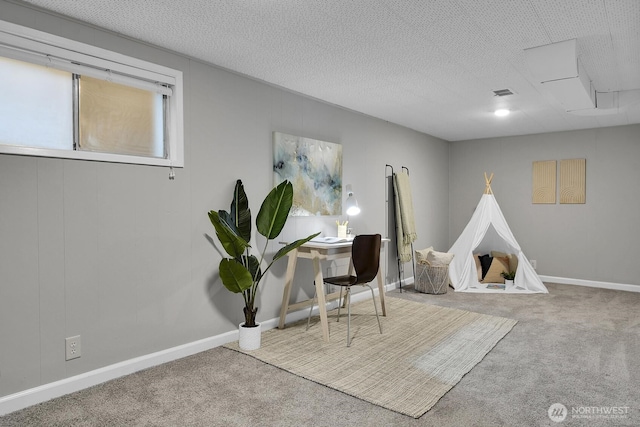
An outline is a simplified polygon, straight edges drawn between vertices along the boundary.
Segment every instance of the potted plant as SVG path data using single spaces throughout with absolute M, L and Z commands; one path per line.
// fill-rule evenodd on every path
M 508 285 L 513 285 L 515 277 L 516 272 L 514 271 L 508 271 L 510 272 L 503 271 L 501 274 L 501 275 L 505 280 L 505 284 Z
M 317 233 L 289 244 L 279 249 L 263 271 L 261 267 L 264 261 L 269 242 L 280 234 L 287 220 L 293 201 L 293 186 L 287 179 L 271 190 L 264 200 L 256 218 L 256 228 L 260 234 L 266 238 L 264 246 L 257 256 L 250 253 L 251 227 L 251 215 L 248 199 L 241 180 L 237 180 L 229 213 L 223 210 L 209 211 L 208 216 L 216 231 L 216 236 L 229 257 L 221 260 L 219 266 L 219 273 L 224 286 L 231 292 L 242 294 L 245 304 L 243 309 L 245 320 L 240 326 L 240 347 L 247 350 L 260 348 L 260 329 L 256 319 L 257 309 L 255 302 L 260 282 L 273 263 L 319 234 Z M 244 343 L 242 339 L 247 329 L 252 329 L 254 342 Z

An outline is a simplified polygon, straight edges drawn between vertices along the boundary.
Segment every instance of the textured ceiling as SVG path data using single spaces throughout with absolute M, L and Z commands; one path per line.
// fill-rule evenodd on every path
M 610 115 L 582 116 L 569 114 L 547 89 L 532 77 L 525 60 L 524 49 L 575 38 L 580 59 L 598 91 L 610 91 L 640 89 L 640 0 L 253 0 L 27 0 L 29 4 L 67 16 L 155 45 L 303 94 L 411 128 L 450 141 L 600 127 L 640 123 L 640 103 Z M 498 119 L 491 113 L 498 107 L 511 108 L 512 115 Z M 502 98 L 494 97 L 492 90 L 510 88 L 516 95 Z

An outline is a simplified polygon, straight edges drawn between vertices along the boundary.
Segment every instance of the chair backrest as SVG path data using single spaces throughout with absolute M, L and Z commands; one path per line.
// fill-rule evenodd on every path
M 352 246 L 352 261 L 356 274 L 357 280 L 356 284 L 362 284 L 370 282 L 376 277 L 379 269 L 379 264 L 381 244 L 381 234 L 375 234 L 373 235 L 358 235 L 354 238 Z

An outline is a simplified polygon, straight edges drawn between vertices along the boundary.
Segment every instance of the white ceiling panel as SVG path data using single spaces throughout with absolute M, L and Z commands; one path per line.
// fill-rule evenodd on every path
M 566 112 L 556 98 L 532 76 L 525 60 L 524 49 L 576 38 L 579 58 L 598 91 L 640 90 L 640 0 L 278 0 L 154 0 L 24 0 L 29 4 L 164 48 L 259 80 L 452 141 L 640 123 L 640 106 L 632 105 L 608 116 L 577 116 Z M 514 113 L 505 118 L 496 118 L 491 112 L 498 107 L 509 107 Z M 510 88 L 515 94 L 509 97 L 495 97 L 492 90 Z

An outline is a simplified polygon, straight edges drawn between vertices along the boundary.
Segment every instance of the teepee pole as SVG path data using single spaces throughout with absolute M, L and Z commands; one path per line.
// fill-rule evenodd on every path
M 494 173 L 490 173 L 492 174 L 488 177 L 486 172 L 484 172 L 484 176 L 486 185 L 485 189 L 484 194 L 493 194 L 491 187 L 491 183 L 494 176 Z

